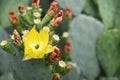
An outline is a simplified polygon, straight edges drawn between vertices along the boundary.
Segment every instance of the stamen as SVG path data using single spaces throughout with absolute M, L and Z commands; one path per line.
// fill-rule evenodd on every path
M 38 49 L 39 47 L 38 43 L 35 47 L 35 49 Z

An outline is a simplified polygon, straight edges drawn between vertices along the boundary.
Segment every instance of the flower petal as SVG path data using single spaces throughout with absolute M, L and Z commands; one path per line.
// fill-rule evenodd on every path
M 39 34 L 35 29 L 35 27 L 33 27 L 29 33 L 25 36 L 24 41 L 25 47 L 27 47 L 31 45 L 32 46 L 34 46 L 40 43 L 40 38 Z
M 50 45 L 48 45 L 46 49 L 45 53 L 49 53 L 53 51 L 55 49 Z
M 22 60 L 23 61 L 27 60 L 32 59 L 32 58 L 26 55 L 25 54 Z
M 40 44 L 40 38 L 39 34 L 35 29 L 35 27 L 34 27 L 29 31 L 31 32 L 28 32 L 24 39 L 24 45 L 25 49 L 24 52 L 25 56 L 24 56 L 23 60 L 27 60 L 33 58 L 37 58 L 35 57 L 39 54 L 37 50 L 37 54 L 34 50 L 35 50 L 35 46 Z M 40 47 L 39 50 L 43 50 L 42 49 L 42 47 Z M 41 46 L 42 46 L 42 45 L 41 44 Z M 39 51 L 39 52 L 40 52 L 41 51 Z
M 45 49 L 47 47 L 49 39 L 49 35 L 47 30 L 40 30 L 40 41 L 43 42 L 43 49 Z
M 41 51 L 41 53 L 37 56 L 40 58 L 44 58 L 44 55 L 49 53 L 53 51 L 54 50 L 52 46 L 50 45 L 48 45 L 45 49 Z
M 44 55 L 53 51 L 53 47 L 50 45 L 48 45 L 49 37 L 48 31 L 46 30 L 40 30 L 40 33 L 38 33 L 35 29 L 35 27 L 34 27 L 29 31 L 31 32 L 28 32 L 24 39 L 24 44 L 25 48 L 24 53 L 25 54 L 23 60 L 26 60 L 34 58 L 44 58 Z

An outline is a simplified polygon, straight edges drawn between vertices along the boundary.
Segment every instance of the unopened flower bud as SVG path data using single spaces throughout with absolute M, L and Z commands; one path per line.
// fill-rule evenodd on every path
M 69 61 L 70 59 L 71 47 L 71 45 L 69 41 L 68 40 L 65 44 L 64 49 L 63 60 L 65 61 Z
M 54 62 L 58 61 L 60 54 L 60 52 L 59 48 L 55 47 L 54 50 L 49 57 L 51 62 Z
M 66 69 L 69 73 L 71 71 L 73 66 L 70 64 L 69 63 L 66 67 Z
M 40 0 L 32 0 L 32 7 L 35 8 L 39 8 L 40 7 L 39 4 Z
M 70 54 L 71 51 L 70 47 L 66 46 L 65 47 L 65 52 L 66 54 Z
M 24 23 L 28 25 L 29 26 L 33 25 L 33 23 L 30 17 L 26 12 L 26 10 L 25 10 L 23 5 L 21 4 L 19 4 L 18 7 L 20 15 L 20 17 Z
M 8 15 L 9 21 L 10 21 L 12 25 L 17 26 L 19 24 L 19 20 L 18 19 L 15 15 L 13 11 L 10 11 Z
M 51 20 L 50 24 L 52 27 L 56 27 L 61 23 L 63 15 L 63 11 L 61 9 L 58 14 L 56 14 L 54 18 Z
M 1 48 L 10 54 L 15 55 L 16 53 L 13 49 L 11 45 L 5 40 L 3 40 L 0 44 Z
M 71 47 L 71 43 L 68 41 L 64 44 L 66 45 L 70 47 Z
M 47 12 L 47 13 L 41 21 L 40 24 L 40 26 L 44 26 L 43 25 L 51 20 L 52 16 L 54 16 L 57 11 L 58 7 L 58 6 L 57 2 L 52 2 L 50 7 Z M 39 28 L 38 27 L 38 29 L 39 29 Z
M 60 54 L 60 49 L 58 47 L 54 46 L 54 52 L 58 54 Z
M 66 7 L 65 16 L 65 18 L 70 20 L 72 17 L 71 9 L 68 7 Z
M 20 14 L 22 14 L 26 13 L 26 9 L 25 11 L 23 4 L 19 4 L 18 7 L 18 11 L 19 9 Z
M 54 73 L 53 78 L 53 80 L 62 80 L 60 74 L 58 73 Z
M 56 2 L 52 2 L 49 9 L 48 10 L 47 14 L 51 15 L 49 16 L 54 16 L 58 9 L 58 3 Z
M 22 40 L 18 32 L 16 31 L 18 30 L 14 30 L 13 33 L 14 39 L 14 43 L 17 45 L 21 45 L 22 44 Z

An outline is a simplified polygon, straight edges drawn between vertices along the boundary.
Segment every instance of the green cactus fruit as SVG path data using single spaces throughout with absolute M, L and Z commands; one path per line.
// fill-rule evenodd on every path
M 108 30 L 102 34 L 99 38 L 97 42 L 97 55 L 99 59 L 101 65 L 105 72 L 107 76 L 113 76 L 117 70 L 120 66 L 120 31 L 117 29 L 111 29 L 109 30 Z

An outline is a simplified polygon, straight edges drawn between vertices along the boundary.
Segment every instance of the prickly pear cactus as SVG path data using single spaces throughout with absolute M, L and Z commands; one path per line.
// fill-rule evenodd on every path
M 35 79 L 36 80 L 47 80 L 49 76 L 49 79 L 52 79 L 52 74 L 50 68 L 46 65 L 44 61 L 40 60 L 35 60 L 27 61 L 25 62 L 21 61 L 22 56 L 20 55 L 18 55 L 14 57 L 12 57 L 6 53 L 2 51 L 1 50 L 0 56 L 1 54 L 0 58 L 2 59 L 0 62 L 1 66 L 0 69 L 1 73 L 1 77 L 9 73 L 10 71 L 11 73 L 14 77 L 15 80 L 27 80 L 27 79 L 31 80 Z M 4 59 L 4 63 L 3 61 Z
M 119 20 L 120 22 L 119 17 L 119 13 L 120 5 L 119 7 L 120 0 L 105 0 L 107 1 L 101 0 L 97 0 L 97 2 L 100 14 L 102 18 L 103 22 L 105 26 L 105 27 L 110 28 L 111 28 L 115 27 L 120 29 L 119 26 Z
M 23 4 L 19 4 L 18 7 L 19 14 L 20 15 L 16 16 L 14 11 L 9 11 L 8 16 L 8 18 L 11 23 L 14 27 L 14 30 L 12 30 L 13 34 L 8 38 L 7 36 L 4 41 L 4 37 L 7 35 L 8 36 L 6 33 L 1 34 L 1 39 L 2 39 L 0 45 L 1 50 L 0 54 L 1 56 L 0 64 L 3 66 L 0 66 L 0 73 L 1 73 L 0 77 L 1 79 L 5 79 L 4 76 L 6 76 L 6 78 L 18 80 L 48 80 L 49 77 L 49 80 L 61 80 L 64 75 L 71 71 L 72 67 L 72 65 L 70 64 L 66 64 L 67 61 L 65 61 L 61 58 L 60 57 L 60 48 L 57 47 L 58 41 L 59 43 L 60 37 L 55 33 L 55 30 L 62 21 L 63 17 L 63 10 L 60 10 L 57 14 L 58 7 L 58 3 L 54 1 L 51 3 L 49 8 L 46 12 L 45 16 L 42 16 L 42 10 L 39 4 L 40 2 L 40 0 L 32 0 L 32 6 L 30 7 L 25 8 Z M 70 43 L 66 42 L 65 46 L 62 46 L 65 48 L 64 53 L 67 56 L 71 55 L 70 54 Z M 66 20 L 70 20 L 72 15 L 69 7 L 64 14 L 68 16 L 64 18 L 68 19 Z M 67 41 L 68 40 L 68 36 L 63 36 L 63 37 L 60 38 L 65 38 Z M 2 37 L 3 34 L 6 35 Z M 10 72 L 10 76 L 9 74 Z
M 9 72 L 7 73 L 6 73 L 0 77 L 0 80 L 15 80 L 13 74 Z
M 108 30 L 102 34 L 99 38 L 97 42 L 97 52 L 98 58 L 102 66 L 102 67 L 104 70 L 107 76 L 111 76 L 110 77 L 115 75 L 115 74 L 120 66 L 120 48 L 119 50 L 120 46 L 120 30 L 116 29 L 111 29 L 109 30 Z
M 16 56 L 13 60 L 12 70 L 14 75 L 15 80 L 47 80 L 49 78 L 51 80 L 52 80 L 52 73 L 50 69 L 45 63 L 43 60 L 35 60 L 27 61 L 25 62 L 21 61 L 22 55 L 21 58 L 19 54 L 18 56 Z M 14 67 L 15 66 L 17 67 Z
M 74 63 L 75 62 L 76 62 L 80 69 L 81 73 L 89 79 L 94 80 L 98 75 L 100 70 L 99 69 L 98 61 L 96 55 L 96 43 L 97 39 L 102 32 L 106 30 L 105 29 L 103 25 L 98 21 L 94 19 L 91 17 L 83 15 L 81 15 L 77 16 L 77 17 L 73 19 L 73 22 L 72 20 L 70 27 L 71 25 L 70 34 L 70 38 L 72 46 L 72 52 L 71 57 Z
M 37 80 L 47 80 L 49 76 L 49 79 L 52 79 L 52 74 L 50 69 L 45 63 L 43 60 L 32 60 L 24 62 L 21 60 L 23 55 L 23 53 L 20 53 L 15 56 L 12 56 L 1 49 L 0 50 L 0 80 L 34 80 L 32 79 Z M 2 41 L 4 39 L 8 39 L 8 35 L 0 26 L 0 33 L 1 31 L 0 37 L 0 41 Z

